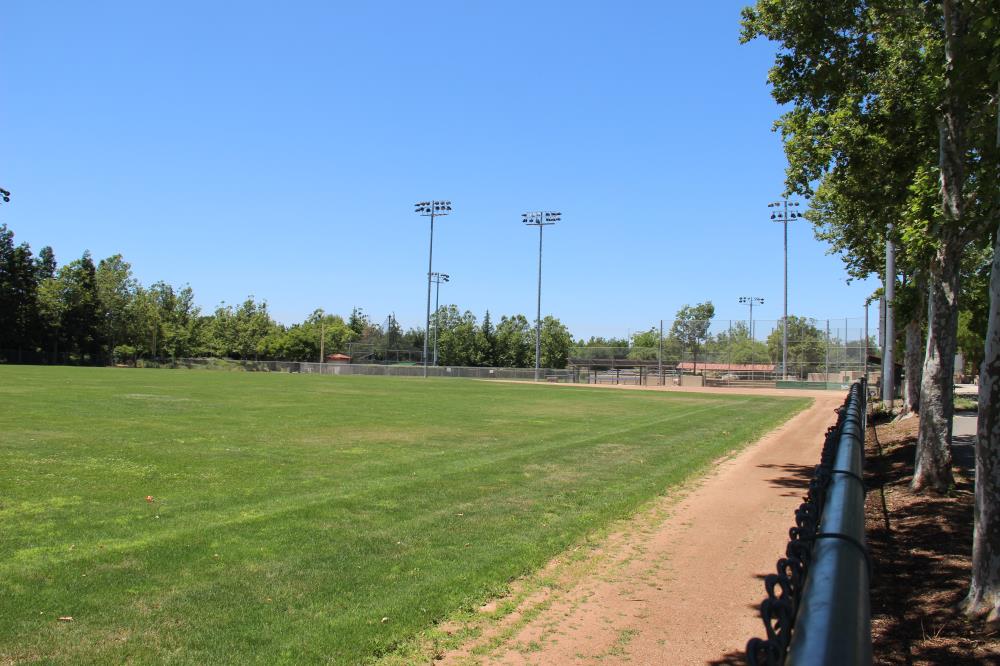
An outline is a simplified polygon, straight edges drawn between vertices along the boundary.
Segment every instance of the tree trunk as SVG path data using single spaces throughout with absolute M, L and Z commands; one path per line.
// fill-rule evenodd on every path
M 945 493 L 953 483 L 951 445 L 953 406 L 954 358 L 957 346 L 958 296 L 960 281 L 960 262 L 963 245 L 953 234 L 943 239 L 933 261 L 928 281 L 928 332 L 919 399 L 920 421 L 912 488 L 917 491 L 929 489 L 939 493 Z
M 1000 620 L 1000 227 L 994 239 L 994 251 L 989 285 L 990 305 L 984 355 L 979 377 L 978 416 L 976 449 L 975 504 L 972 567 L 972 576 L 969 593 L 964 602 L 966 612 L 972 616 L 985 616 L 992 621 Z M 1000 151 L 1000 82 L 997 88 L 997 121 L 996 146 Z
M 922 329 L 923 323 L 922 318 L 915 314 L 906 325 L 905 332 L 905 346 L 904 366 L 906 378 L 904 396 L 904 412 L 920 412 L 919 398 L 922 373 L 922 354 L 924 350 L 922 335 Z
M 954 358 L 957 346 L 958 294 L 960 283 L 960 266 L 964 245 L 961 233 L 964 220 L 965 148 L 965 117 L 957 77 L 956 66 L 966 28 L 960 5 L 956 0 L 943 0 L 945 73 L 944 82 L 944 99 L 937 122 L 939 133 L 939 172 L 942 213 L 942 220 L 937 223 L 938 248 L 932 260 L 928 280 L 928 334 L 920 397 L 921 415 L 912 488 L 917 491 L 929 489 L 942 494 L 954 483 L 951 468 L 951 445 L 953 406 Z
M 978 427 L 976 447 L 975 517 L 972 562 L 972 578 L 969 594 L 964 603 L 966 612 L 975 616 L 987 616 L 991 620 L 1000 619 L 1000 229 L 995 240 L 989 289 L 990 297 L 989 316 L 984 358 L 980 372 L 978 406 Z

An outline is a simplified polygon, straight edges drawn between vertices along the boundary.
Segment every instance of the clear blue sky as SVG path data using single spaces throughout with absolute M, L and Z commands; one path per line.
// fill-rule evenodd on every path
M 267 301 L 277 320 L 293 324 L 317 308 L 346 315 L 355 304 L 380 321 L 392 310 L 404 325 L 423 325 L 426 289 L 428 222 L 411 211 L 416 200 L 450 198 L 455 211 L 435 228 L 435 269 L 453 275 L 441 299 L 481 314 L 534 313 L 538 234 L 520 224 L 524 210 L 561 210 L 564 221 L 545 232 L 543 311 L 560 317 L 577 336 L 623 335 L 672 316 L 682 304 L 713 300 L 720 319 L 747 317 L 741 295 L 765 297 L 754 317 L 776 319 L 782 314 L 782 226 L 769 222 L 767 204 L 783 191 L 784 155 L 771 126 L 779 112 L 765 82 L 773 51 L 769 44 L 738 45 L 740 2 L 287 2 L 6 2 L 0 27 L 0 142 L 0 185 L 14 192 L 0 218 L 36 250 L 51 243 L 61 264 L 89 249 L 97 259 L 120 251 L 143 283 L 191 284 L 203 309 L 253 296 Z M 825 318 L 859 317 L 875 282 L 847 284 L 841 264 L 802 221 L 790 227 L 790 313 Z

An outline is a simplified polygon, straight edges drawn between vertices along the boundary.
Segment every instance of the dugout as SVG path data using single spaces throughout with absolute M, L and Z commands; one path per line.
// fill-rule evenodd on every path
M 592 384 L 657 385 L 662 385 L 674 379 L 678 372 L 676 363 L 663 363 L 661 372 L 661 364 L 655 359 L 603 358 L 578 358 L 570 357 L 567 363 L 568 368 L 573 370 L 580 382 Z

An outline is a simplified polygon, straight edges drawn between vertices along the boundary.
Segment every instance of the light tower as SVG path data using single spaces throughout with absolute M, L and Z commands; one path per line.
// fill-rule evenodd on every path
M 782 324 L 782 378 L 787 380 L 787 328 L 788 306 L 788 223 L 795 219 L 803 217 L 802 213 L 795 211 L 789 211 L 789 207 L 799 207 L 799 202 L 790 202 L 786 197 L 780 202 L 770 202 L 767 207 L 779 209 L 771 213 L 770 220 L 784 224 L 784 304 Z
M 754 305 L 762 305 L 764 302 L 764 298 L 752 296 L 743 296 L 739 298 L 739 303 L 749 305 L 749 331 L 751 338 L 751 343 L 750 347 L 751 353 L 751 365 L 753 365 L 753 351 L 755 339 L 753 328 L 753 309 Z
M 537 226 L 539 231 L 538 287 L 537 292 L 536 337 L 535 368 L 534 381 L 540 381 L 541 355 L 540 333 L 541 329 L 541 311 L 540 307 L 541 297 L 542 253 L 542 234 L 544 226 L 553 225 L 561 219 L 561 213 L 548 211 L 535 211 L 522 214 L 524 224 L 530 226 Z
M 415 212 L 420 215 L 430 217 L 430 233 L 429 260 L 427 276 L 427 301 L 425 331 L 423 349 L 423 377 L 427 378 L 428 358 L 428 346 L 429 338 L 432 273 L 434 218 L 438 216 L 448 215 L 452 209 L 450 201 L 436 200 L 415 203 Z
M 440 284 L 444 282 L 446 283 L 450 281 L 450 275 L 444 273 L 432 272 L 432 280 L 436 286 L 435 289 L 435 311 L 433 351 L 433 365 L 437 366 L 438 362 L 438 337 L 440 320 L 439 301 Z

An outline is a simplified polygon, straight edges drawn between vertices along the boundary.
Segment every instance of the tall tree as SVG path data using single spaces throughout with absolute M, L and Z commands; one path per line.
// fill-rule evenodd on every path
M 497 345 L 496 332 L 492 322 L 490 313 L 488 309 L 476 334 L 476 347 L 477 359 L 476 364 L 480 366 L 493 367 L 499 365 L 497 350 Z
M 114 353 L 117 345 L 125 344 L 130 340 L 131 324 L 129 307 L 136 294 L 138 283 L 132 274 L 131 265 L 123 259 L 122 255 L 117 254 L 100 261 L 97 267 L 95 278 L 102 319 L 102 333 L 110 351 Z
M 496 332 L 498 356 L 498 365 L 502 367 L 528 367 L 533 364 L 533 330 L 525 316 L 520 314 L 509 317 L 505 315 L 497 326 Z
M 719 333 L 706 346 L 706 358 L 712 358 L 713 362 L 743 364 L 759 364 L 781 359 L 780 328 L 775 331 L 778 335 L 779 343 L 776 357 L 768 339 L 767 344 L 752 336 L 747 322 L 738 320 L 732 322 L 728 329 Z M 790 338 L 792 329 L 790 325 Z M 773 331 L 771 337 L 775 336 Z
M 953 410 L 954 357 L 956 353 L 962 256 L 967 246 L 982 230 L 981 222 L 972 213 L 967 191 L 968 163 L 968 90 L 959 77 L 972 74 L 964 71 L 961 55 L 968 27 L 961 1 L 943 0 L 944 81 L 938 114 L 939 138 L 938 165 L 942 215 L 934 221 L 930 230 L 938 242 L 929 269 L 928 292 L 928 331 L 920 398 L 921 412 L 915 469 L 912 484 L 915 490 L 929 489 L 942 493 L 953 485 L 951 445 Z
M 54 278 L 57 270 L 57 264 L 52 246 L 45 246 L 39 252 L 36 262 L 36 272 L 39 281 L 46 279 Z
M 365 332 L 370 323 L 368 317 L 361 308 L 355 307 L 352 310 L 347 323 L 349 328 L 355 333 L 357 338 L 361 338 Z
M 628 358 L 639 360 L 657 360 L 660 349 L 659 330 L 656 326 L 644 331 L 640 331 L 632 334 L 629 347 Z
M 708 341 L 711 322 L 715 314 L 715 309 L 710 300 L 693 306 L 685 305 L 676 313 L 674 321 L 670 330 L 670 337 L 674 338 L 680 342 L 683 347 L 691 352 L 694 365 L 694 371 L 697 372 L 698 353 L 703 345 Z
M 791 315 L 788 318 L 788 355 L 789 365 L 800 377 L 804 378 L 811 372 L 819 371 L 824 361 L 826 346 L 825 333 L 816 326 L 816 321 L 802 317 Z M 772 332 L 768 338 L 767 343 L 772 358 L 777 359 L 781 358 L 782 344 L 782 333 L 780 328 Z
M 235 311 L 233 316 L 236 335 L 234 353 L 240 359 L 256 359 L 263 348 L 263 341 L 276 325 L 269 315 L 266 301 L 256 302 L 253 296 L 249 296 Z
M 972 573 L 969 593 L 965 601 L 965 609 L 970 615 L 985 616 L 994 621 L 1000 619 L 1000 7 L 995 3 L 973 3 L 968 34 L 969 46 L 985 61 L 988 73 L 985 81 L 994 91 L 993 104 L 995 124 L 994 145 L 996 157 L 990 172 L 995 179 L 990 188 L 992 201 L 993 253 L 989 285 L 989 310 L 983 362 L 980 370 L 979 409 L 976 449 L 975 519 L 973 540 Z
M 14 233 L 4 225 L 0 225 L 0 358 L 8 356 L 17 361 L 26 349 L 33 350 L 38 317 L 37 307 L 37 274 L 29 245 L 24 243 L 14 246 Z
M 9 286 L 12 290 L 13 304 L 11 339 L 19 361 L 24 352 L 31 352 L 35 350 L 38 330 L 37 275 L 30 247 L 23 243 L 14 248 L 7 266 L 7 272 L 10 279 Z
M 921 385 L 921 416 L 913 487 L 945 491 L 951 482 L 950 451 L 953 370 L 962 254 L 970 241 L 983 232 L 982 198 L 975 185 L 983 182 L 985 159 L 994 148 L 972 137 L 981 135 L 975 111 L 986 107 L 981 59 L 970 57 L 967 8 L 981 4 L 972 0 L 943 0 L 939 3 L 916 0 L 833 0 L 822 3 L 789 3 L 776 0 L 761 0 L 744 11 L 744 40 L 760 36 L 782 43 L 770 75 L 775 100 L 793 107 L 779 122 L 789 159 L 789 186 L 804 192 L 839 166 L 863 163 L 882 137 L 903 139 L 891 143 L 882 171 L 893 175 L 890 201 L 898 201 L 898 184 L 908 178 L 918 200 L 937 176 L 940 206 L 923 228 L 903 228 L 902 235 L 922 235 L 930 240 L 930 258 L 925 268 L 928 288 L 928 330 Z M 878 201 L 880 179 L 873 169 L 862 169 L 854 180 L 859 192 L 848 197 L 861 202 Z M 892 145 L 920 147 L 910 158 L 898 162 L 891 157 L 907 153 L 892 150 Z M 855 230 L 872 220 L 863 215 L 848 228 Z M 928 156 L 927 145 L 934 145 L 934 163 Z
M 188 356 L 200 346 L 201 323 L 200 310 L 194 303 L 194 293 L 189 284 L 179 290 L 164 282 L 160 281 L 150 286 L 148 291 L 156 311 L 155 319 L 159 325 L 159 350 L 162 355 L 177 358 Z
M 561 369 L 566 367 L 573 341 L 568 328 L 558 319 L 550 315 L 543 317 L 541 332 L 541 365 L 545 368 Z
M 57 274 L 60 296 L 63 302 L 62 307 L 61 327 L 68 353 L 74 353 L 82 360 L 97 361 L 102 357 L 103 345 L 102 316 L 96 281 L 96 268 L 89 252 L 85 252 L 81 258 L 61 267 Z
M 436 332 L 438 351 L 438 361 L 440 365 L 470 366 L 476 364 L 476 317 L 472 312 L 467 311 L 460 313 L 456 305 L 447 305 L 439 308 L 432 322 L 437 328 Z

